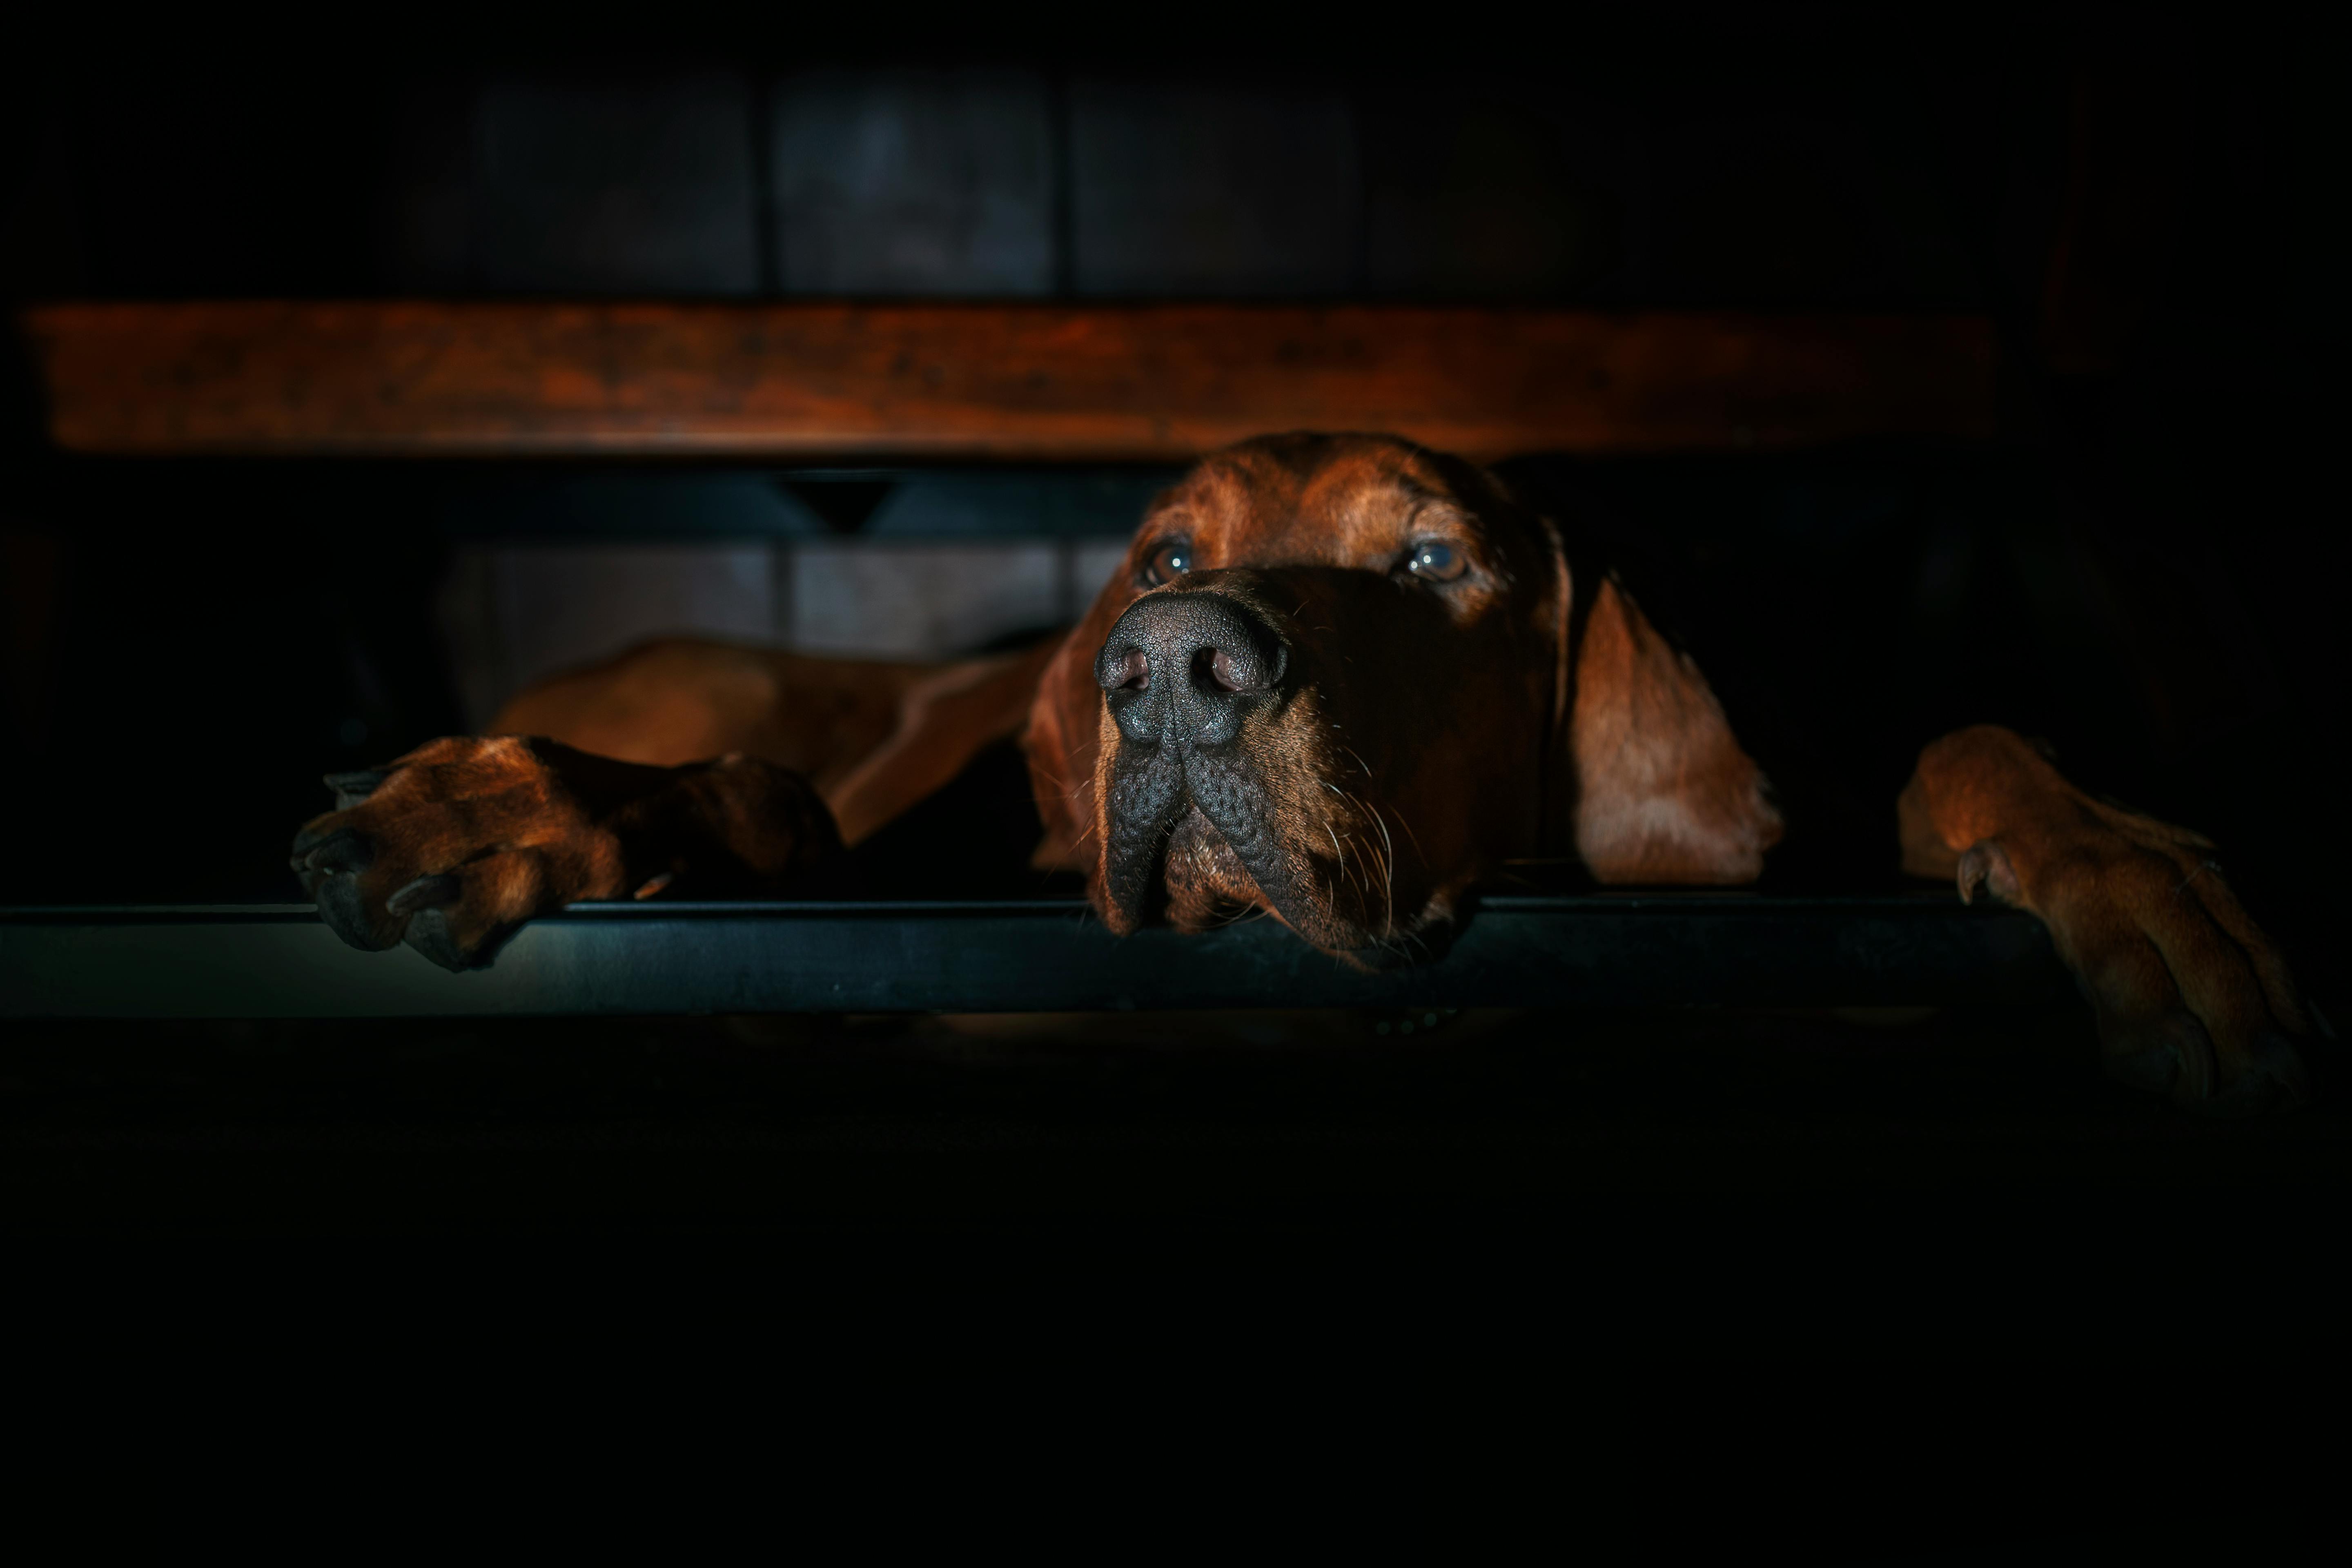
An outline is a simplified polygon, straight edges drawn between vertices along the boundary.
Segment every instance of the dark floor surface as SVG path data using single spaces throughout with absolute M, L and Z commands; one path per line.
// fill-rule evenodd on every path
M 2301 1113 L 2231 1125 L 2183 1116 L 2101 1078 L 2084 1015 L 1906 1010 L 1790 1014 L 1697 1010 L 1631 1013 L 1364 1016 L 1322 1014 L 16 1025 L 0 1056 L 0 1139 L 22 1178 L 3 1202 L 11 1226 L 325 1231 L 464 1228 L 1059 1223 L 1147 1215 L 1244 1232 L 1285 1228 L 1311 1210 L 1346 1225 L 1378 1224 L 1432 1206 L 1724 1200 L 1800 1205 L 1833 1197 L 2192 1194 L 2246 1185 L 2283 1201 L 2342 1193 L 2352 1134 L 2332 1094 Z M 481 1163 L 464 1183 L 413 1181 L 431 1160 Z M 299 1185 L 239 1180 L 248 1163 L 314 1173 Z M 132 1172 L 168 1164 L 175 1180 L 148 1187 Z
M 1417 1017 L 1320 1015 L 16 1026 L 0 1047 L 0 1227 L 13 1235 L 18 1302 L 84 1273 L 33 1260 L 103 1254 L 111 1310 L 152 1322 L 213 1299 L 274 1334 L 398 1321 L 437 1345 L 457 1337 L 608 1398 L 622 1344 L 724 1391 L 793 1366 L 923 1367 L 924 1393 L 861 1395 L 866 1444 L 898 1456 L 917 1426 L 958 1457 L 1006 1444 L 1015 1418 L 1058 1412 L 1063 1453 L 1135 1428 L 1213 1426 L 1221 1499 L 1343 1508 L 1359 1527 L 1434 1530 L 1461 1545 L 1514 1518 L 1609 1561 L 1674 1561 L 1700 1539 L 1780 1542 L 1813 1561 L 2304 1561 L 2340 1531 L 2326 1454 L 2263 1401 L 2326 1412 L 2346 1336 L 2341 1251 L 2352 1136 L 2329 1057 L 2315 1106 L 2239 1125 L 2197 1121 L 2105 1080 L 2082 1013 L 1781 1014 L 1696 1011 Z M 312 1364 L 407 1354 L 373 1328 Z M 1354 1479 L 1309 1484 L 1313 1459 Z
M 970 1018 L 799 1018 L 16 1026 L 0 1054 L 0 1222 L 15 1232 L 170 1236 L 794 1235 L 813 1243 L 1016 1252 L 1031 1245 L 1097 1253 L 1110 1271 L 1227 1249 L 1374 1264 L 1433 1247 L 1529 1284 L 1671 1227 L 1694 1237 L 1683 1268 L 1783 1279 L 1807 1258 L 1882 1276 L 1870 1299 L 1843 1310 L 1884 1334 L 1956 1291 L 1978 1294 L 1987 1334 L 2052 1331 L 1985 1268 L 2002 1258 L 2084 1275 L 2171 1267 L 2186 1258 L 2291 1275 L 2352 1190 L 2352 1125 L 2330 1083 L 2305 1111 L 2234 1125 L 2193 1119 L 2105 1080 L 2082 1013 L 1788 1014 L 1694 1011 L 1411 1017 L 1302 1014 Z

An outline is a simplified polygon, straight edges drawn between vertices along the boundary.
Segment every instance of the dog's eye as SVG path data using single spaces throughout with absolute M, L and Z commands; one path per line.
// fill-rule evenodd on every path
M 1192 547 L 1189 541 L 1180 540 L 1162 541 L 1155 547 L 1143 574 L 1147 584 L 1155 586 L 1170 582 L 1176 576 L 1192 570 L 1194 564 Z
M 1442 542 L 1425 542 L 1413 546 L 1408 560 L 1408 570 L 1416 576 L 1433 582 L 1451 582 L 1460 577 L 1467 568 L 1467 559 L 1459 552 Z

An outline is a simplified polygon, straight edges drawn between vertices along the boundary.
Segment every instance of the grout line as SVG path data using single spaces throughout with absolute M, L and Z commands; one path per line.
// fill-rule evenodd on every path
M 779 540 L 770 544 L 771 635 L 777 646 L 788 650 L 795 647 L 794 563 L 794 545 Z
M 1075 180 L 1073 113 L 1069 68 L 1058 65 L 1048 72 L 1048 94 L 1054 296 L 1061 300 L 1075 299 L 1076 292 L 1074 194 Z
M 1076 565 L 1076 542 L 1066 537 L 1056 542 L 1056 597 L 1058 616 L 1065 623 L 1075 622 L 1083 612 L 1077 599 Z
M 753 239 L 757 292 L 773 298 L 783 293 L 781 217 L 773 165 L 775 89 L 772 74 L 756 68 L 747 74 L 747 96 L 750 124 L 750 168 L 752 184 Z

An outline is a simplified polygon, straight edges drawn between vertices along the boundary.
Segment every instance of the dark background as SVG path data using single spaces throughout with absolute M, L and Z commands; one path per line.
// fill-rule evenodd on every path
M 1376 39 L 1234 28 L 1141 44 L 1049 28 L 891 49 L 847 34 L 494 36 L 290 60 L 257 48 L 26 47 L 4 68 L 7 299 L 656 295 L 1507 300 L 1594 306 L 1979 310 L 2001 336 L 2000 433 L 1991 443 L 1606 460 L 1532 455 L 1511 468 L 1693 647 L 1823 852 L 1775 874 L 1859 888 L 1891 878 L 1892 799 L 1922 741 L 1979 719 L 2046 737 L 2084 783 L 2215 837 L 2239 885 L 2339 1019 L 2344 1003 L 2342 506 L 2328 471 L 2345 334 L 2331 208 L 2343 100 L 2313 41 L 2261 24 L 2045 10 L 1957 12 L 1895 35 L 1853 13 L 1679 13 L 1644 25 L 1565 17 L 1541 35 L 1428 17 Z M 1178 1298 L 1227 1326 L 1255 1300 L 1321 1291 L 1410 1335 L 1402 1301 L 1535 1339 L 1913 1356 L 1942 1345 L 2010 1357 L 2311 1365 L 2341 1342 L 2331 1263 L 2347 1184 L 2338 1091 L 2294 1120 L 2217 1129 L 2101 1081 L 2082 1014 L 1923 1018 L 1714 1016 L 1472 1017 L 1409 1048 L 1353 1018 L 1122 1026 L 1039 1023 L 1027 1034 L 856 1020 L 16 1029 L 0 1057 L 7 1225 L 34 1233 L 723 1236 L 786 1271 L 871 1270 L 919 1289 L 1078 1272 L 1150 1317 Z M 284 899 L 283 842 L 322 799 L 312 780 L 460 726 L 428 606 L 453 545 L 449 495 L 536 479 L 476 467 L 89 462 L 49 452 L 20 353 L 0 435 L 0 559 L 6 622 L 0 902 Z M 1835 1548 L 1895 1555 L 2018 1532 L 2034 1489 L 1982 1515 L 1895 1514 Z M 2156 1505 L 2056 1490 L 2074 1529 L 2114 1531 Z M 890 180 L 853 176 L 877 124 L 919 144 Z
M 2329 100 L 2289 41 L 2252 28 L 2000 11 L 1894 34 L 1827 11 L 1743 21 L 1705 11 L 1649 26 L 1580 23 L 1533 54 L 1427 38 L 1410 51 L 1276 34 L 1243 54 L 1165 40 L 1148 53 L 1050 28 L 894 53 L 848 33 L 546 40 L 512 34 L 311 64 L 245 49 L 25 51 L 7 96 L 5 281 L 10 299 L 436 295 L 877 296 L 1493 300 L 1604 306 L 1989 312 L 2002 333 L 2002 432 L 1987 447 L 1519 462 L 1513 471 L 1695 648 L 1805 825 L 1781 862 L 1842 837 L 1841 876 L 1885 875 L 1876 818 L 1925 738 L 1987 718 L 2045 738 L 2085 783 L 2210 833 L 2296 941 L 2326 949 L 2341 861 L 2324 764 L 2343 737 L 2336 518 L 2318 462 L 2338 310 L 2321 288 Z M 19 355 L 6 427 L 7 809 L 44 822 L 1 870 L 12 902 L 281 896 L 278 842 L 318 802 L 313 778 L 465 727 L 430 606 L 455 538 L 533 529 L 494 466 L 74 462 L 43 449 L 37 395 Z M 154 810 L 161 772 L 176 814 L 208 825 L 160 856 L 90 849 Z M 872 495 L 826 520 L 856 535 Z

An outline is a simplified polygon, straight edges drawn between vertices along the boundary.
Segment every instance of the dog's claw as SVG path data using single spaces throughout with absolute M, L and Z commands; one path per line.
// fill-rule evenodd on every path
M 2275 1032 L 2264 1032 L 2254 1044 L 2254 1059 L 2223 1083 L 2220 1058 L 2204 1026 L 2192 1016 L 2178 1012 L 2137 1027 L 2105 1060 L 2108 1076 L 2132 1088 L 2165 1097 L 2182 1109 L 2222 1120 L 2298 1108 L 2309 1098 L 2309 1079 L 2299 1053 L 2289 1040 Z
M 458 901 L 463 894 L 463 880 L 453 873 L 426 874 L 415 879 L 394 892 L 387 900 L 388 911 L 396 917 L 417 911 L 440 908 Z
M 1958 890 L 1963 903 L 1973 903 L 1980 891 L 1989 890 L 1999 902 L 2014 905 L 2021 897 L 2020 879 L 2006 849 L 1997 839 L 1988 838 L 1975 844 L 1960 857 L 1957 875 Z
M 2217 1077 L 2216 1055 L 2209 1034 L 2193 1016 L 2177 1012 L 2140 1024 L 2114 1043 L 2119 1047 L 2105 1059 L 2107 1075 L 2124 1084 L 2150 1093 L 2168 1096 L 2179 1106 L 2202 1110 L 2210 1100 Z
M 461 945 L 451 930 L 445 911 L 439 908 L 425 909 L 409 920 L 403 942 L 428 960 L 453 973 L 486 966 L 502 943 L 503 934 L 496 935 L 470 952 Z
M 2154 1095 L 2168 1095 L 2180 1073 L 2180 1058 L 2169 1044 L 2159 1044 L 2128 1056 L 2110 1058 L 2105 1064 L 2108 1076 L 2127 1087 Z
M 336 811 L 348 810 L 368 799 L 391 775 L 391 768 L 360 770 L 323 775 L 322 783 L 336 795 Z
M 383 951 L 399 941 L 396 931 L 387 934 L 383 926 L 368 910 L 358 878 L 343 875 L 331 875 L 319 879 L 313 891 L 321 920 L 346 943 L 365 952 Z
M 374 846 L 354 827 L 344 826 L 324 833 L 306 828 L 295 840 L 292 852 L 294 868 L 299 871 L 352 874 L 365 871 L 374 861 Z
M 2269 1111 L 2299 1110 L 2309 1099 L 2309 1078 L 2297 1050 L 2284 1036 L 2267 1032 L 2256 1041 L 2254 1063 L 2241 1073 L 2231 1084 L 2198 1108 L 2218 1118 L 2236 1118 Z

